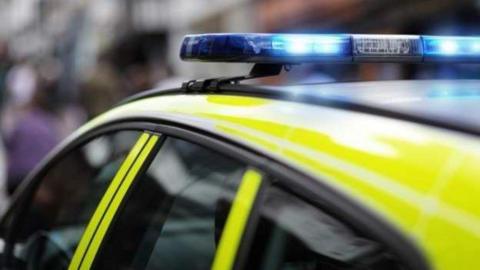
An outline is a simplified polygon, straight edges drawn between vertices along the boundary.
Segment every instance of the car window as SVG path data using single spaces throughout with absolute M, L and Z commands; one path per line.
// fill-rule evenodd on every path
M 105 239 L 93 265 L 93 269 L 186 269 L 193 270 L 210 268 L 230 207 L 239 183 L 246 168 L 245 164 L 198 145 L 175 138 L 167 138 L 145 174 L 136 180 L 129 195 L 125 200 L 123 209 L 118 214 L 115 221 Z
M 296 196 L 277 187 L 270 187 L 266 192 L 260 208 L 260 218 L 247 257 L 245 269 L 278 270 L 318 270 L 322 269 L 335 270 L 379 270 L 383 269 L 398 270 L 407 269 L 400 262 L 379 243 L 357 232 L 341 221 Z
M 67 269 L 70 260 L 83 232 L 104 192 L 131 148 L 142 133 L 135 131 L 120 131 L 101 136 L 67 153 L 41 175 L 40 183 L 33 195 L 31 202 L 16 229 L 15 247 L 16 269 Z

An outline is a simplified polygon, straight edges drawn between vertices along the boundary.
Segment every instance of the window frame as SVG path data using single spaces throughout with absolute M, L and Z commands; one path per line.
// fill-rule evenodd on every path
M 173 137 L 197 144 L 243 162 L 248 166 L 252 167 L 263 173 L 262 183 L 245 228 L 235 261 L 233 269 L 240 269 L 246 257 L 249 244 L 254 233 L 255 224 L 258 220 L 259 210 L 258 204 L 261 199 L 266 186 L 274 184 L 328 213 L 334 213 L 335 217 L 347 224 L 354 225 L 361 232 L 367 236 L 384 244 L 407 266 L 412 269 L 427 270 L 431 269 L 429 262 L 419 247 L 409 238 L 401 233 L 397 227 L 358 201 L 329 185 L 327 181 L 279 160 L 269 154 L 256 150 L 252 147 L 220 133 L 209 132 L 197 127 L 182 124 L 177 121 L 159 119 L 153 115 L 149 117 L 134 117 L 127 119 L 108 122 L 67 141 L 57 148 L 33 171 L 20 188 L 22 192 L 17 192 L 22 196 L 15 197 L 8 213 L 16 208 L 25 209 L 25 198 L 31 197 L 31 193 L 35 191 L 42 174 L 66 154 L 91 139 L 107 133 L 123 130 L 138 130 L 168 137 Z M 5 255 L 12 257 L 13 252 L 11 244 L 13 230 L 6 232 Z M 17 218 L 23 214 L 21 212 L 15 215 L 13 222 L 18 223 Z

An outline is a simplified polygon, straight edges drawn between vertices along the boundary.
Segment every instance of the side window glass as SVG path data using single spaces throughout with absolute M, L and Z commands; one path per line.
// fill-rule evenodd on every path
M 118 213 L 115 221 L 105 239 L 93 265 L 94 269 L 199 269 L 210 269 L 215 253 L 228 213 L 246 166 L 242 163 L 200 146 L 176 138 L 167 138 L 145 174 L 135 181 L 129 196 L 124 202 L 124 208 Z
M 21 224 L 17 225 L 15 243 L 16 268 L 23 269 L 66 269 L 84 230 L 95 210 L 97 205 L 115 174 L 140 135 L 138 131 L 121 131 L 99 137 L 68 153 L 46 171 L 41 177 L 40 183 L 33 195 L 32 200 L 25 214 L 21 218 Z
M 340 270 L 354 269 L 363 270 L 379 270 L 383 269 L 402 270 L 407 269 L 379 243 L 355 232 L 348 226 L 337 219 L 314 206 L 287 192 L 275 187 L 271 187 L 266 191 L 265 198 L 260 209 L 260 218 L 246 262 L 246 269 L 256 269 L 269 270 L 273 269 L 296 270 L 315 270 L 319 269 Z

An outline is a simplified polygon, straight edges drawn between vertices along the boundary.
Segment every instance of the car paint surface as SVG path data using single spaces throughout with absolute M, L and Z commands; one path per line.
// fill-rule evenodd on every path
M 414 123 L 367 114 L 293 102 L 260 98 L 209 94 L 211 95 L 176 95 L 153 97 L 129 103 L 111 110 L 92 121 L 79 130 L 78 135 L 105 123 L 130 119 L 155 119 L 161 121 L 172 121 L 227 137 L 300 169 L 346 194 L 385 218 L 409 238 L 413 239 L 426 254 L 434 269 L 469 269 L 479 265 L 480 244 L 480 192 L 480 142 L 477 137 Z
M 321 84 L 301 85 L 274 87 L 266 87 L 298 95 L 301 94 L 308 94 L 336 100 L 345 100 L 388 110 L 454 124 L 466 126 L 472 129 L 480 130 L 480 80 L 400 80 L 398 81 L 379 81 Z

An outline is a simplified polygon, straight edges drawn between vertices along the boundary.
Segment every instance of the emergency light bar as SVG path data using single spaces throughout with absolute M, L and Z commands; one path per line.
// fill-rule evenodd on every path
M 350 63 L 373 62 L 408 62 L 412 63 L 431 62 L 480 62 L 480 37 L 430 36 L 406 35 L 352 35 L 342 34 L 338 35 L 320 34 L 212 34 L 190 35 L 185 36 L 181 49 L 180 56 L 183 60 L 192 61 L 227 62 L 240 62 L 286 64 L 293 64 L 309 62 L 341 62 Z

